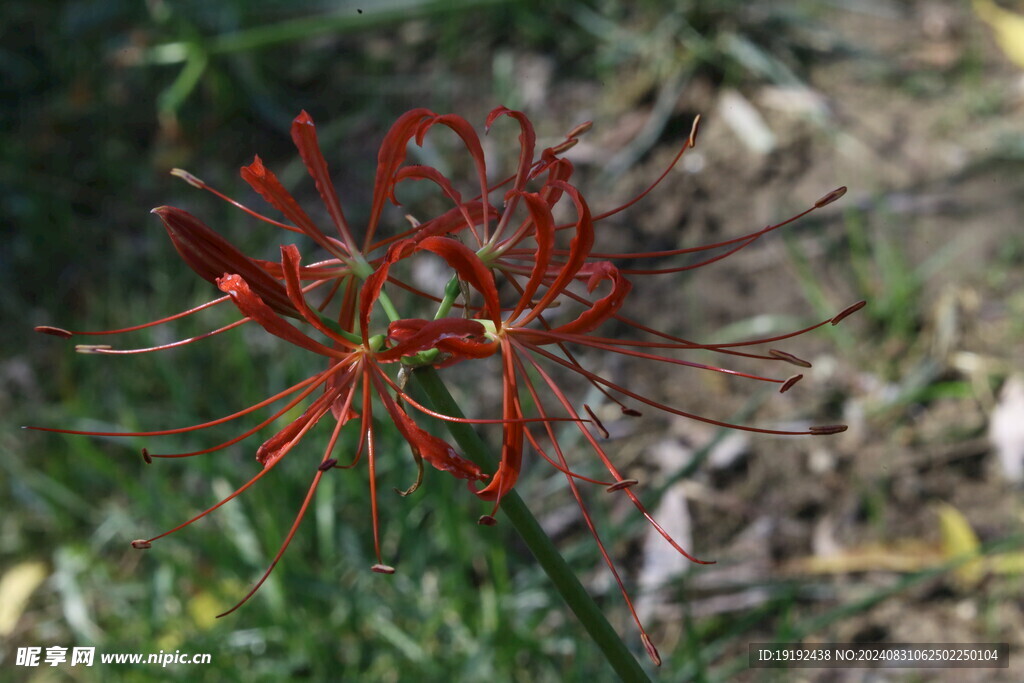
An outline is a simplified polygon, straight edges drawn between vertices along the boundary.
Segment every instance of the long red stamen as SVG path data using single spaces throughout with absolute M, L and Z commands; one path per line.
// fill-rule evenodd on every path
M 620 345 L 609 344 L 585 335 L 563 334 L 556 331 L 550 331 L 530 330 L 529 335 L 536 337 L 545 337 L 555 340 L 560 340 L 597 349 L 657 362 L 673 364 L 718 372 L 724 374 L 761 381 L 783 384 L 786 380 L 755 375 L 716 366 L 630 350 Z M 509 332 L 515 334 L 515 329 Z
M 49 326 L 38 326 L 34 328 L 36 332 L 67 338 L 76 335 L 111 335 L 131 332 L 155 326 L 176 320 L 229 300 L 229 296 L 224 296 L 190 309 L 156 320 L 119 329 L 95 331 L 71 330 Z
M 600 554 L 613 576 L 645 643 L 651 642 L 646 632 L 622 579 L 600 536 L 573 477 L 569 475 L 567 463 L 553 431 L 548 427 L 551 444 L 557 456 L 563 472 L 587 526 L 598 547 Z M 542 405 L 536 391 L 524 371 L 523 378 L 538 410 L 543 411 Z M 556 387 L 546 375 L 542 375 L 549 387 L 557 391 Z M 653 661 L 660 666 L 660 658 L 652 656 Z M 535 368 L 536 364 L 530 359 Z M 559 396 L 560 401 L 565 397 Z
M 231 439 L 214 446 L 191 452 L 172 454 L 163 454 L 149 453 L 150 457 L 171 459 L 192 457 L 217 451 L 239 442 L 275 421 L 307 397 L 318 387 L 323 384 L 335 373 L 347 368 L 348 363 L 340 363 L 311 379 L 315 380 L 311 385 L 307 387 L 280 409 L 254 427 Z
M 221 199 L 259 220 L 283 229 L 301 234 L 304 234 L 302 230 L 296 226 L 280 222 L 265 216 L 251 209 L 222 193 L 187 171 L 175 168 L 170 171 L 171 175 L 181 178 L 193 186 L 210 192 Z
M 298 529 L 318 486 L 320 481 L 326 470 L 318 469 L 316 473 L 293 523 L 280 547 L 266 571 L 250 590 L 236 605 L 224 612 L 217 615 L 217 619 L 223 617 L 235 611 L 248 601 L 259 589 L 268 578 L 284 554 Z
M 254 405 L 222 418 L 192 426 L 172 429 L 141 432 L 110 432 L 88 431 L 32 426 L 27 426 L 23 428 L 39 431 L 77 435 L 82 435 L 106 437 L 116 437 L 120 436 L 133 437 L 163 436 L 194 431 L 225 423 L 248 414 L 274 402 L 318 380 L 320 376 L 312 376 Z
M 697 559 L 681 547 L 648 512 L 639 499 L 630 488 L 623 489 L 634 505 L 638 509 L 657 532 L 678 552 L 691 561 L 700 564 L 714 564 L 714 561 L 705 561 Z M 558 386 L 543 368 L 532 356 L 526 355 L 529 361 L 544 380 L 569 415 L 576 415 L 575 410 Z M 611 474 L 618 479 L 623 480 L 621 475 L 601 446 L 589 431 L 581 428 L 580 432 Z
M 128 355 L 146 353 L 171 349 L 194 343 L 236 328 L 250 321 L 250 318 L 246 317 L 224 326 L 192 337 L 151 347 L 124 349 L 115 349 L 108 345 L 76 345 L 75 350 L 80 353 L 99 355 Z
M 663 411 L 716 426 L 752 432 L 779 435 L 806 435 L 823 433 L 810 428 L 806 431 L 782 430 L 775 430 L 725 422 L 683 411 L 642 396 L 582 368 L 575 366 L 540 347 L 530 346 L 530 350 L 608 387 L 629 397 Z
M 377 560 L 377 566 L 383 565 L 381 556 L 376 471 L 376 452 L 374 436 L 372 428 L 372 407 L 370 369 L 364 362 L 361 369 L 363 394 L 362 399 L 362 433 L 366 443 L 368 467 L 368 475 L 370 491 L 371 511 L 375 556 Z

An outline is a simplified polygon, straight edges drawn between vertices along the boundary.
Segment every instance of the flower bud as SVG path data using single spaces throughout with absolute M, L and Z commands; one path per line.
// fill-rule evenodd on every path
M 194 216 L 180 209 L 164 206 L 152 210 L 163 222 L 168 234 L 181 257 L 199 276 L 213 284 L 225 274 L 238 274 L 261 299 L 277 313 L 293 317 L 299 317 L 297 310 L 288 297 L 285 287 L 262 267 Z

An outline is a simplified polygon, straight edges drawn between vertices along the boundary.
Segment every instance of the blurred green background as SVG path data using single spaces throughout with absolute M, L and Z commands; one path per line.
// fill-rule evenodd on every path
M 278 237 L 229 206 L 167 174 L 180 166 L 249 205 L 261 205 L 236 174 L 257 152 L 310 207 L 317 199 L 288 138 L 288 123 L 303 108 L 312 114 L 348 215 L 356 225 L 367 214 L 377 145 L 393 119 L 414 105 L 461 114 L 476 125 L 499 103 L 527 111 L 546 145 L 585 119 L 596 127 L 574 154 L 580 185 L 599 208 L 629 199 L 659 174 L 701 112 L 706 123 L 697 151 L 608 238 L 619 247 L 675 248 L 736 236 L 790 216 L 839 184 L 851 187 L 844 201 L 718 266 L 638 285 L 631 315 L 688 338 L 737 339 L 770 334 L 825 318 L 861 297 L 871 302 L 860 316 L 786 349 L 816 361 L 799 391 L 772 400 L 742 384 L 586 359 L 651 396 L 714 417 L 762 424 L 845 421 L 852 429 L 838 438 L 805 440 L 739 439 L 650 414 L 639 424 L 613 422 L 609 450 L 645 483 L 644 499 L 692 536 L 683 543 L 719 565 L 686 569 L 655 554 L 631 510 L 597 497 L 590 506 L 647 617 L 666 664 L 650 674 L 660 680 L 763 679 L 745 668 L 748 642 L 1010 642 L 1016 653 L 1024 644 L 1024 611 L 1020 602 L 1022 509 L 1012 464 L 1024 451 L 1011 426 L 1024 419 L 1013 385 L 1024 361 L 1024 240 L 1019 229 L 1024 193 L 1024 78 L 1009 4 L 941 2 L 743 2 L 416 0 L 333 2 L 7 2 L 0 6 L 0 222 L 2 226 L 0 332 L 0 677 L 6 680 L 281 680 L 611 680 L 612 674 L 507 526 L 477 527 L 480 505 L 455 482 L 431 472 L 417 496 L 384 498 L 384 550 L 399 572 L 387 578 L 366 571 L 373 561 L 365 471 L 326 477 L 295 542 L 264 589 L 238 613 L 214 621 L 260 575 L 290 524 L 310 478 L 309 468 L 285 467 L 209 518 L 139 554 L 127 542 L 174 527 L 250 477 L 258 437 L 211 456 L 144 465 L 140 448 L 173 452 L 206 447 L 237 433 L 229 427 L 156 440 L 65 437 L 18 429 L 27 424 L 94 430 L 162 429 L 202 422 L 248 406 L 319 369 L 248 329 L 168 353 L 112 358 L 76 355 L 70 342 L 32 334 L 34 324 L 93 330 L 127 326 L 207 301 L 214 293 L 180 262 L 150 208 L 168 203 L 192 211 L 255 256 L 274 258 Z M 520 489 L 638 656 L 639 640 L 559 477 L 540 467 L 528 470 Z M 203 666 L 16 667 L 18 646 L 96 646 L 98 652 L 209 652 L 214 663 Z M 139 346 L 190 336 L 231 319 L 216 311 L 133 336 Z M 382 463 L 384 479 L 412 480 L 405 447 L 393 436 L 395 457 Z M 496 163 L 514 163 L 514 132 L 492 135 Z M 458 151 L 440 144 L 418 152 L 445 171 Z M 317 433 L 292 458 L 318 453 L 328 434 Z

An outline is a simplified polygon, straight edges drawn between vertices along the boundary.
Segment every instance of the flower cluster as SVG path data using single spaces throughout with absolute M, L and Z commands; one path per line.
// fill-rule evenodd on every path
M 78 345 L 80 353 L 131 354 L 172 348 L 251 323 L 297 347 L 322 357 L 321 371 L 251 407 L 208 423 L 162 431 L 109 433 L 40 428 L 70 434 L 160 436 L 196 430 L 242 418 L 278 402 L 284 403 L 265 418 L 226 442 L 188 453 L 143 453 L 144 460 L 191 457 L 223 449 L 253 435 L 305 401 L 304 413 L 262 443 L 255 456 L 262 469 L 230 495 L 172 530 L 131 544 L 139 549 L 198 520 L 239 495 L 277 466 L 328 413 L 335 423 L 301 508 L 269 568 L 233 611 L 263 584 L 291 541 L 322 478 L 335 469 L 351 469 L 365 458 L 376 560 L 373 571 L 392 574 L 380 553 L 374 412 L 382 410 L 410 447 L 418 473 L 415 489 L 423 478 L 423 462 L 467 482 L 473 495 L 492 504 L 478 522 L 492 525 L 502 500 L 515 487 L 526 453 L 541 457 L 561 472 L 626 600 L 652 659 L 659 660 L 584 504 L 581 486 L 589 483 L 626 496 L 675 550 L 698 563 L 653 519 L 601 443 L 609 435 L 589 405 L 580 406 L 554 377 L 573 373 L 633 417 L 639 404 L 715 425 L 763 433 L 822 435 L 844 431 L 844 425 L 813 426 L 801 432 L 740 425 L 688 413 L 644 396 L 588 370 L 578 358 L 580 348 L 741 376 L 789 390 L 802 376 L 756 376 L 677 358 L 674 352 L 700 350 L 804 367 L 811 364 L 785 351 L 763 347 L 839 321 L 864 304 L 854 304 L 832 318 L 789 334 L 737 343 L 703 344 L 652 329 L 622 312 L 632 285 L 629 277 L 694 269 L 726 257 L 774 230 L 842 197 L 845 187 L 834 190 L 791 219 L 730 240 L 694 248 L 638 253 L 598 252 L 596 225 L 646 197 L 696 141 L 699 119 L 672 163 L 650 187 L 622 206 L 596 213 L 572 181 L 573 165 L 564 155 L 590 127 L 586 123 L 570 131 L 562 142 L 538 151 L 534 129 L 524 114 L 500 106 L 487 117 L 486 128 L 506 116 L 519 128 L 519 156 L 514 174 L 494 183 L 489 175 L 480 138 L 467 120 L 422 109 L 409 110 L 394 123 L 380 147 L 369 219 L 360 232 L 353 231 L 339 202 L 310 117 L 303 111 L 292 124 L 291 135 L 332 221 L 334 230 L 324 232 L 259 158 L 241 169 L 241 176 L 284 220 L 254 212 L 184 171 L 173 172 L 194 186 L 214 193 L 261 221 L 306 237 L 327 253 L 327 259 L 305 266 L 295 244 L 281 245 L 279 263 L 250 258 L 197 218 L 173 206 L 154 209 L 183 260 L 224 295 L 195 309 L 135 327 L 101 332 L 73 332 L 49 326 L 36 329 L 60 337 L 131 332 L 230 301 L 242 315 L 236 322 L 199 336 L 150 348 L 116 349 L 106 345 Z M 405 381 L 416 366 L 442 368 L 493 356 L 501 360 L 502 416 L 465 418 L 442 414 L 416 401 L 405 389 Z M 407 149 L 440 125 L 456 135 L 475 168 L 474 197 L 466 199 L 437 168 L 407 163 Z M 492 473 L 459 454 L 453 445 L 417 425 L 416 412 L 442 421 L 501 426 L 500 463 Z M 434 184 L 451 207 L 439 215 L 381 236 L 386 203 L 398 204 L 396 188 L 409 180 Z M 395 275 L 395 265 L 424 251 L 442 259 L 452 277 L 441 291 L 427 292 Z M 608 474 L 600 480 L 575 471 L 559 444 L 556 422 L 574 424 Z M 354 451 L 343 458 L 334 452 L 344 425 L 357 422 L 359 438 Z M 397 307 L 388 292 L 400 291 L 430 317 L 411 317 Z M 597 331 L 609 320 L 640 333 L 635 340 L 600 335 Z M 697 260 L 669 267 L 633 266 L 635 260 L 649 261 L 697 253 Z

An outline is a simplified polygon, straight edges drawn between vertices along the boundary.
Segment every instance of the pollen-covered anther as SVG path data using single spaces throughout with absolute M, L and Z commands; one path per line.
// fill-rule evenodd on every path
M 171 175 L 181 178 L 191 185 L 202 190 L 206 187 L 205 183 L 192 174 L 182 169 L 175 168 L 170 171 Z
M 812 364 L 808 361 L 807 361 L 787 352 L 776 349 L 769 349 L 768 354 L 775 358 L 803 368 L 811 368 Z
M 395 574 L 395 568 L 388 565 L 380 564 L 376 564 L 371 567 L 371 571 L 376 573 L 387 574 Z
M 325 472 L 333 468 L 338 463 L 337 459 L 331 458 L 324 461 L 318 466 L 318 471 Z
M 814 205 L 815 208 L 821 208 L 830 204 L 837 200 L 846 194 L 847 190 L 846 186 L 839 187 L 817 200 Z
M 87 345 L 81 344 L 75 346 L 75 350 L 77 353 L 88 354 L 96 354 L 111 350 L 113 347 L 110 345 Z
M 73 333 L 67 330 L 60 328 L 51 326 L 47 326 L 37 326 L 34 328 L 34 332 L 55 336 L 62 338 L 69 338 L 73 336 Z
M 586 121 L 576 126 L 566 134 L 566 138 L 569 139 L 575 138 L 589 132 L 593 126 L 593 121 Z
M 149 452 L 147 448 L 142 448 L 142 452 L 141 452 L 143 459 L 147 464 L 153 464 L 153 459 Z
M 844 424 L 836 424 L 834 425 L 828 425 L 812 426 L 809 428 L 809 432 L 814 435 L 830 435 L 845 432 L 848 428 L 848 426 Z
M 150 541 L 142 539 L 138 539 L 131 542 L 131 546 L 136 549 L 148 549 L 152 547 L 152 543 Z
M 779 393 L 785 393 L 790 389 L 798 382 L 803 378 L 803 374 L 798 374 L 791 376 L 785 380 L 779 390 Z
M 695 147 L 701 119 L 701 116 L 698 114 L 694 119 L 692 125 L 690 134 L 688 140 L 688 147 L 691 148 Z
M 584 404 L 584 408 L 590 418 L 592 423 L 599 432 L 603 438 L 607 439 L 610 435 L 607 429 L 603 425 L 592 409 L 588 405 Z
M 561 154 L 576 146 L 580 140 L 573 138 L 572 139 L 568 139 L 551 148 L 550 147 L 550 152 L 556 155 Z
M 638 480 L 632 479 L 625 479 L 618 481 L 605 489 L 609 493 L 630 488 L 638 484 Z
M 482 515 L 478 520 L 477 524 L 484 526 L 495 526 L 498 522 L 496 518 L 490 515 Z
M 844 319 L 859 310 L 865 306 L 867 302 L 864 299 L 849 306 L 831 319 L 831 325 L 836 325 Z
M 644 647 L 652 661 L 657 666 L 661 666 L 662 661 L 657 650 L 646 633 L 643 633 L 641 637 Z

